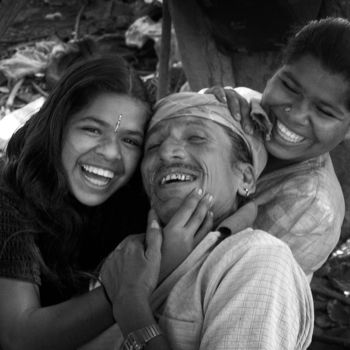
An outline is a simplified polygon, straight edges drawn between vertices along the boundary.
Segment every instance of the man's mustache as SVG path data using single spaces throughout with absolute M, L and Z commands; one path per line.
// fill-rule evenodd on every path
M 155 168 L 154 174 L 157 174 L 161 172 L 165 172 L 169 170 L 174 168 L 188 170 L 192 171 L 197 172 L 201 170 L 198 166 L 194 166 L 194 165 L 182 162 L 173 162 L 175 163 L 161 164 Z

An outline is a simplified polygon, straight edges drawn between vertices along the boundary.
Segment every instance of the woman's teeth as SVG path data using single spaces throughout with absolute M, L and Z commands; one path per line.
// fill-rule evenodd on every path
M 279 136 L 285 140 L 292 143 L 297 143 L 302 142 L 305 138 L 295 133 L 289 129 L 283 124 L 281 122 L 277 121 L 276 125 L 277 127 L 276 129 Z
M 106 186 L 112 179 L 115 175 L 112 171 L 105 169 L 100 168 L 89 165 L 82 165 L 82 168 L 84 176 L 88 181 L 94 185 L 99 186 Z

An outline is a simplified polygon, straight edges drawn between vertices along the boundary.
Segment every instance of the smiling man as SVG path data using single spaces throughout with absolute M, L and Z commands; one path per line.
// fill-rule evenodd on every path
M 184 199 L 189 193 L 197 188 L 212 194 L 216 201 L 212 209 L 217 223 L 224 215 L 231 213 L 237 208 L 236 199 L 236 193 L 245 196 L 245 189 L 254 191 L 255 183 L 251 165 L 242 163 L 239 169 L 233 168 L 224 163 L 231 162 L 231 140 L 226 136 L 224 128 L 209 120 L 189 116 L 185 119 L 175 118 L 161 122 L 150 131 L 146 144 L 146 152 L 143 167 L 145 185 L 153 205 L 163 222 L 167 223 Z M 225 192 L 233 193 L 231 196 L 225 196 Z M 243 173 L 244 166 L 247 173 Z
M 146 349 L 202 349 L 306 349 L 311 339 L 313 323 L 312 297 L 306 277 L 294 259 L 287 245 L 265 232 L 248 228 L 233 235 L 222 234 L 218 231 L 209 232 L 198 239 L 193 250 L 185 260 L 159 284 L 150 299 L 141 297 L 145 304 L 135 305 L 135 299 L 127 299 L 135 292 L 126 289 L 122 294 L 126 296 L 124 311 L 114 311 L 122 330 L 125 329 L 125 319 L 146 320 L 154 324 L 158 323 L 163 333 L 161 338 L 144 340 Z M 226 104 L 219 103 L 214 96 L 194 93 L 180 93 L 166 97 L 157 104 L 146 135 L 145 154 L 142 163 L 142 174 L 146 191 L 162 225 L 167 225 L 190 192 L 197 191 L 199 195 L 207 192 L 212 194 L 212 208 L 214 219 L 214 227 L 236 211 L 243 199 L 255 191 L 255 182 L 266 163 L 266 152 L 260 139 L 244 134 L 239 122 L 232 119 Z M 137 322 L 137 328 L 142 327 L 141 331 L 131 327 L 129 320 L 128 334 L 124 334 L 124 338 L 131 340 L 152 328 L 150 324 Z M 120 249 L 126 253 L 130 250 L 127 243 Z
M 222 105 L 214 103 L 216 98 L 189 93 L 173 95 L 171 103 L 167 98 L 158 104 L 158 109 L 150 123 L 145 146 L 145 154 L 142 167 L 145 188 L 155 209 L 163 222 L 167 222 L 174 212 L 182 202 L 184 197 L 197 188 L 212 194 L 214 198 L 213 212 L 216 224 L 233 212 L 237 209 L 237 194 L 242 198 L 255 191 L 255 182 L 266 161 L 266 153 L 260 140 L 254 138 L 244 134 L 239 127 L 234 129 Z M 255 148 L 252 159 L 251 148 Z M 237 149 L 238 152 L 232 152 L 232 148 Z M 253 160 L 255 167 L 250 164 Z M 209 106 L 204 105 L 210 102 Z
M 262 171 L 266 163 L 266 152 L 260 139 L 244 134 L 240 124 L 232 118 L 226 104 L 218 102 L 214 96 L 194 93 L 179 93 L 168 96 L 157 103 L 146 135 L 145 152 L 142 164 L 142 174 L 145 188 L 163 228 L 162 232 L 154 218 L 150 220 L 145 240 L 131 237 L 122 243 L 105 262 L 102 273 L 102 282 L 113 303 L 114 317 L 118 321 L 113 338 L 113 349 L 181 350 L 252 349 L 287 350 L 306 349 L 311 340 L 313 327 L 313 305 L 311 291 L 305 275 L 294 259 L 290 250 L 286 244 L 263 231 L 247 228 L 234 234 L 223 233 L 215 230 L 222 221 L 236 212 L 245 197 L 255 190 L 256 179 Z M 212 204 L 214 231 L 206 232 L 195 239 L 194 246 L 186 258 L 159 282 L 158 277 L 164 261 L 172 250 L 187 250 L 186 244 L 166 245 L 170 235 L 164 233 L 169 222 L 174 220 L 176 213 L 190 193 L 202 196 L 206 193 L 212 194 Z M 181 243 L 183 237 L 179 231 L 173 232 Z

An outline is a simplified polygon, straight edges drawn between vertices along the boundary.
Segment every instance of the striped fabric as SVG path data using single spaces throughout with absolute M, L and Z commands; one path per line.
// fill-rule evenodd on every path
M 313 330 L 313 303 L 310 288 L 306 277 L 294 259 L 290 250 L 286 244 L 272 236 L 260 230 L 247 229 L 239 233 L 222 240 L 219 232 L 210 232 L 178 268 L 173 271 L 153 293 L 151 303 L 154 313 L 163 332 L 169 341 L 172 350 L 304 350 L 310 344 Z M 119 326 L 116 324 L 80 350 L 100 349 L 120 350 L 123 339 Z
M 338 242 L 345 213 L 345 202 L 339 182 L 335 174 L 329 153 L 321 156 L 277 170 L 266 175 L 259 179 L 255 199 L 258 204 L 258 216 L 254 227 L 268 232 L 286 242 L 291 249 L 295 258 L 307 275 L 311 274 L 323 264 Z
M 284 243 L 263 231 L 248 229 L 227 238 L 217 245 L 220 236 L 219 232 L 211 232 L 190 255 L 159 287 L 153 294 L 153 306 L 159 319 L 159 323 L 169 340 L 173 350 L 208 350 L 241 349 L 291 350 L 306 349 L 311 341 L 313 326 L 313 304 L 311 292 L 306 277 L 294 259 L 289 248 Z

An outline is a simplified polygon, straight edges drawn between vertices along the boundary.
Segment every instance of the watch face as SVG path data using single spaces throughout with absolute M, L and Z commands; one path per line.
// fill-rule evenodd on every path
M 125 341 L 122 348 L 124 350 L 142 350 L 143 348 L 143 344 L 142 344 L 137 340 L 133 334 L 129 334 L 129 335 Z
M 132 350 L 142 350 L 143 346 L 144 345 L 141 345 L 133 336 L 132 341 Z

